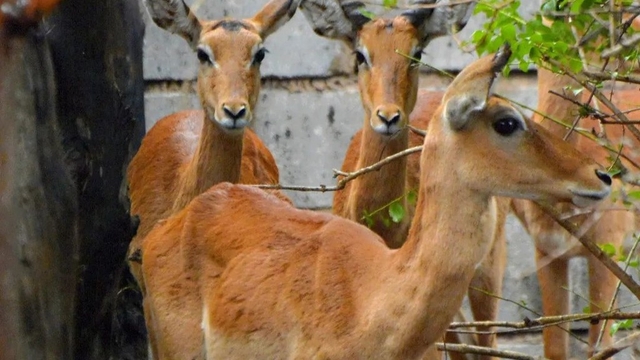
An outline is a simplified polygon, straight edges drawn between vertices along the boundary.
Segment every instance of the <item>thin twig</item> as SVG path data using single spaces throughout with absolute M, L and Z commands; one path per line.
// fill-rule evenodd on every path
M 640 332 L 636 332 L 618 341 L 612 345 L 600 351 L 592 356 L 589 360 L 600 360 L 607 359 L 631 346 L 640 343 Z
M 625 266 L 623 270 L 626 272 L 628 270 L 631 260 L 635 254 L 636 249 L 640 241 L 640 236 L 635 236 L 635 241 L 627 256 L 625 260 Z M 621 281 L 618 279 L 615 291 L 609 304 L 608 311 L 612 310 L 615 304 L 621 285 Z M 605 320 L 600 330 L 596 343 L 596 348 L 599 346 L 600 342 L 603 337 L 605 329 L 607 324 L 607 320 Z
M 586 69 L 582 72 L 591 79 L 599 81 L 606 81 L 611 80 L 629 83 L 640 84 L 640 76 L 634 75 L 623 75 L 611 73 L 603 71 L 591 71 Z
M 414 153 L 422 151 L 423 145 L 418 146 L 412 147 L 387 157 L 376 163 L 370 166 L 362 168 L 354 172 L 347 173 L 334 169 L 334 177 L 343 176 L 343 178 L 339 180 L 335 186 L 328 186 L 324 185 L 314 186 L 302 186 L 277 184 L 271 185 L 251 185 L 266 190 L 289 190 L 311 192 L 324 192 L 341 190 L 345 187 L 347 183 L 362 175 L 375 171 L 395 160 Z
M 595 243 L 589 234 L 584 234 L 580 235 L 580 230 L 576 224 L 560 218 L 561 214 L 551 205 L 537 201 L 538 206 L 571 234 L 579 240 L 591 254 L 595 257 L 617 277 L 640 301 L 640 285 L 634 281 L 632 277 L 621 268 L 600 249 Z
M 564 75 L 568 76 L 585 88 L 593 93 L 595 97 L 612 111 L 618 118 L 621 122 L 628 123 L 629 119 L 608 99 L 592 84 L 586 79 L 582 75 L 575 74 L 568 70 L 561 64 L 553 59 L 545 58 L 545 61 L 563 70 Z M 626 124 L 628 128 L 637 140 L 640 141 L 640 131 L 636 127 L 631 124 Z
M 466 353 L 484 355 L 492 356 L 509 359 L 534 360 L 541 359 L 540 357 L 536 357 L 512 351 L 504 350 L 500 350 L 492 348 L 478 346 L 474 346 L 465 344 L 435 343 L 436 347 L 439 351 L 446 351 L 462 353 Z
M 425 137 L 426 137 L 427 133 L 427 131 L 422 129 L 419 129 L 411 125 L 407 125 L 407 126 L 410 130 L 411 131 L 420 136 Z
M 533 327 L 570 322 L 583 321 L 595 321 L 607 319 L 615 320 L 640 319 L 640 312 L 620 312 L 616 310 L 592 314 L 574 314 L 551 316 L 541 317 L 534 319 L 525 318 L 525 320 L 519 322 L 499 321 L 477 321 L 461 323 L 457 322 L 453 322 L 449 325 L 449 329 L 465 328 L 472 327 L 498 327 L 518 329 L 528 329 Z

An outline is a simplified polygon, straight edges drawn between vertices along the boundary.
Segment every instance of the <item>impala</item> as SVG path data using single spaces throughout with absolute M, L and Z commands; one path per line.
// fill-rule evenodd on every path
M 196 196 L 218 182 L 257 184 L 279 183 L 279 173 L 273 156 L 256 134 L 246 127 L 254 118 L 253 112 L 260 89 L 260 65 L 266 53 L 264 39 L 292 17 L 298 5 L 298 0 L 271 0 L 253 18 L 240 20 L 228 18 L 211 21 L 200 21 L 182 0 L 145 0 L 146 6 L 154 22 L 159 26 L 184 38 L 195 52 L 200 63 L 197 81 L 197 90 L 203 110 L 178 112 L 159 120 L 146 135 L 138 152 L 128 167 L 129 194 L 131 201 L 131 214 L 141 217 L 138 232 L 130 245 L 129 254 L 135 254 L 140 247 L 142 240 L 158 221 L 181 209 Z M 130 268 L 144 291 L 138 261 L 130 261 Z
M 378 235 L 360 224 L 329 214 L 300 210 L 271 194 L 246 185 L 218 184 L 194 199 L 188 206 L 152 229 L 143 245 L 143 274 L 147 285 L 146 320 L 155 340 L 154 356 L 165 359 L 190 359 L 200 355 L 208 359 L 419 359 L 442 336 L 459 307 L 476 268 L 489 251 L 492 228 L 485 219 L 496 215 L 491 205 L 493 196 L 514 196 L 523 198 L 571 201 L 580 204 L 608 197 L 610 178 L 591 160 L 525 117 L 506 101 L 490 96 L 492 82 L 508 61 L 511 52 L 506 47 L 494 56 L 486 56 L 465 68 L 451 84 L 429 125 L 421 158 L 421 170 L 416 210 L 406 243 L 398 250 L 389 249 Z M 407 13 L 409 21 L 417 14 Z
M 378 19 L 363 27 L 370 20 L 352 10 L 357 7 L 351 2 L 335 3 L 342 7 L 344 16 L 325 17 L 316 15 L 316 9 L 308 5 L 311 1 L 302 2 L 301 9 L 316 32 L 326 34 L 323 30 L 331 19 L 333 29 L 346 29 L 339 33 L 331 33 L 330 37 L 348 40 L 356 55 L 360 93 L 365 115 L 362 129 L 355 134 L 347 151 L 341 168 L 342 172 L 351 172 L 373 164 L 383 158 L 421 144 L 423 138 L 408 130 L 407 124 L 411 113 L 411 125 L 417 128 L 426 129 L 430 120 L 442 99 L 443 92 L 419 91 L 419 64 L 417 60 L 430 40 L 448 33 L 451 27 L 461 29 L 465 25 L 473 6 L 468 4 L 460 5 L 450 8 L 422 9 L 423 15 L 412 18 L 402 15 L 389 20 Z M 333 213 L 364 224 L 368 213 L 384 208 L 394 201 L 399 201 L 407 211 L 403 219 L 397 224 L 376 215 L 370 228 L 384 239 L 390 248 L 399 248 L 406 241 L 415 206 L 407 200 L 406 193 L 417 190 L 420 176 L 419 155 L 414 154 L 395 161 L 377 171 L 363 175 L 348 183 L 343 190 L 335 193 L 333 201 Z M 502 282 L 506 260 L 506 243 L 504 235 L 504 224 L 509 207 L 509 199 L 497 199 L 491 204 L 498 216 L 486 219 L 495 230 L 489 234 L 492 238 L 491 251 L 478 268 L 471 285 L 498 296 L 502 293 Z M 475 320 L 496 320 L 499 298 L 470 289 L 468 295 Z M 495 334 L 480 334 L 477 344 L 491 347 L 495 346 Z M 451 337 L 446 341 L 458 341 Z M 490 329 L 478 328 L 483 332 Z M 412 59 L 400 54 L 410 55 Z M 458 354 L 451 354 L 455 359 Z

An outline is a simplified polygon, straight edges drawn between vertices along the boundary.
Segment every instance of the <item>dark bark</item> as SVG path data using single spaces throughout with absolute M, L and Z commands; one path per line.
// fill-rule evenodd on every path
M 128 213 L 128 205 L 120 196 L 126 168 L 132 154 L 138 147 L 144 132 L 142 59 L 143 25 L 137 0 L 65 0 L 45 23 L 47 38 L 51 45 L 57 85 L 57 113 L 68 164 L 78 192 L 80 246 L 76 305 L 76 359 L 141 359 L 146 357 L 146 333 L 140 306 L 140 295 L 128 271 L 125 259 L 127 247 L 135 231 Z
M 33 30 L 10 34 L 0 29 L 0 274 L 0 359 L 69 359 L 73 353 L 73 328 L 78 236 L 77 204 L 74 186 L 65 164 L 56 120 L 53 73 L 50 55 L 44 39 Z

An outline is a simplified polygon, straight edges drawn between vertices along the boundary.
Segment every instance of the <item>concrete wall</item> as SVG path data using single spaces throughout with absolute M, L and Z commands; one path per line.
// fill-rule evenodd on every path
M 263 63 L 262 72 L 265 79 L 259 101 L 254 128 L 274 154 L 281 170 L 281 182 L 285 184 L 306 185 L 333 184 L 332 169 L 339 168 L 351 136 L 361 127 L 363 115 L 356 82 L 351 72 L 353 64 L 350 53 L 341 43 L 318 37 L 311 30 L 300 11 L 265 43 L 270 52 Z M 200 107 L 193 89 L 197 60 L 184 41 L 157 28 L 145 14 L 147 24 L 145 44 L 145 76 L 148 81 L 145 106 L 148 128 L 161 117 L 177 110 Z M 504 287 L 504 297 L 523 302 L 539 311 L 541 307 L 533 257 L 532 243 L 515 218 L 510 218 L 508 223 L 509 255 L 510 260 Z M 458 71 L 475 58 L 474 54 L 460 51 L 456 42 L 447 37 L 431 42 L 422 60 L 441 69 Z M 265 1 L 253 0 L 203 1 L 196 13 L 202 18 L 214 18 L 222 15 L 247 17 L 254 13 Z M 535 74 L 513 76 L 498 83 L 498 92 L 531 106 L 535 106 L 537 101 Z M 332 194 L 289 192 L 297 206 L 304 208 L 330 208 Z M 504 302 L 501 306 L 500 318 L 513 320 L 536 316 L 510 304 Z M 581 294 L 587 294 L 584 278 L 587 270 L 579 262 L 572 272 L 573 290 Z M 449 80 L 433 74 L 425 74 L 421 80 L 421 88 L 444 89 Z M 466 39 L 483 21 L 475 16 L 468 26 L 457 38 Z M 574 295 L 574 311 L 580 311 L 587 304 Z M 532 14 L 536 9 L 534 1 L 523 4 L 525 14 Z

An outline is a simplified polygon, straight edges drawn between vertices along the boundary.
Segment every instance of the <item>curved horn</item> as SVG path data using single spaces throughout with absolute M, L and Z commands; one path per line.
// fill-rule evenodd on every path
M 475 2 L 464 3 L 460 4 L 452 4 L 450 0 L 441 0 L 436 2 L 435 0 L 416 0 L 413 4 L 419 7 L 406 11 L 402 15 L 408 18 L 411 23 L 417 28 L 424 44 L 434 38 L 454 33 L 464 28 L 472 14 L 475 6 Z
M 201 26 L 200 22 L 183 0 L 145 0 L 144 2 L 149 13 L 153 21 L 160 27 L 170 32 L 178 35 L 184 38 L 189 44 L 194 51 L 197 47 L 201 31 Z
M 352 45 L 355 40 L 358 32 L 362 26 L 370 20 L 370 19 L 361 13 L 364 8 L 364 3 L 357 1 L 347 1 L 341 4 L 340 0 L 301 0 L 300 8 L 316 34 L 325 37 L 347 41 Z

